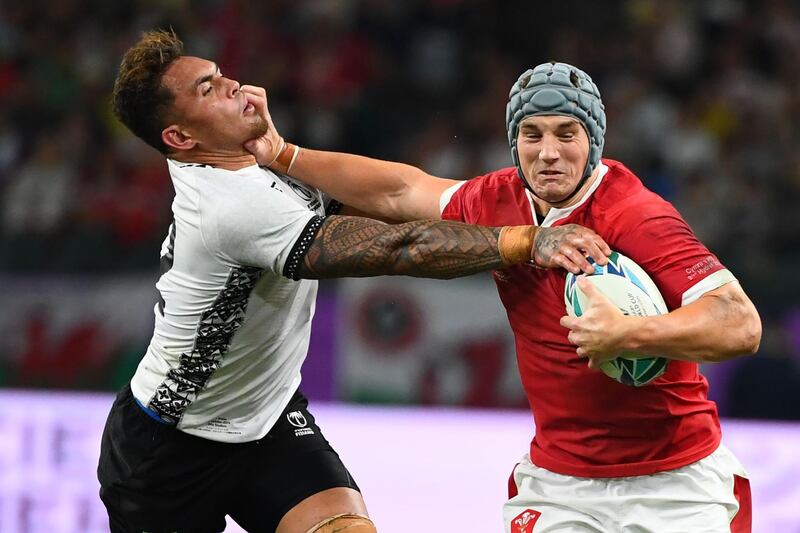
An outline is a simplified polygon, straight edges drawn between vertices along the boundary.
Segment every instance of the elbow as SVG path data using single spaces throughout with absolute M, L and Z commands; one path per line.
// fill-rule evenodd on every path
M 736 284 L 738 289 L 729 294 L 720 295 L 718 301 L 724 305 L 720 308 L 723 312 L 718 316 L 717 326 L 720 330 L 721 335 L 711 335 L 717 339 L 718 344 L 709 362 L 718 362 L 742 356 L 754 355 L 758 351 L 762 336 L 762 326 L 759 314 L 752 302 Z
M 762 336 L 762 326 L 760 318 L 754 307 L 747 318 L 746 322 L 742 329 L 743 332 L 742 337 L 742 355 L 755 355 L 759 348 Z
M 762 335 L 762 326 L 760 318 L 754 307 L 750 304 L 749 308 L 743 315 L 739 325 L 729 329 L 736 332 L 736 333 L 729 336 L 729 343 L 716 359 L 719 362 L 743 356 L 751 356 L 756 354 L 760 346 Z

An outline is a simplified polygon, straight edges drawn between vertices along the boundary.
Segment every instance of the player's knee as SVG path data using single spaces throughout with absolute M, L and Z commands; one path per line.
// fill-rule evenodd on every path
M 377 531 L 373 523 L 368 517 L 355 514 L 341 514 L 326 519 L 309 529 L 307 533 L 376 533 Z

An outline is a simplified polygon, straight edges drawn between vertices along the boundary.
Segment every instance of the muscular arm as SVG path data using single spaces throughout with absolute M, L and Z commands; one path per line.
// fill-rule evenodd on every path
M 718 362 L 742 355 L 750 355 L 757 351 L 761 336 L 761 323 L 758 313 L 738 282 L 734 281 L 707 293 L 694 302 L 664 315 L 642 318 L 641 322 L 630 335 L 623 349 L 652 354 L 662 354 L 674 359 L 701 362 Z
M 269 114 L 265 89 L 246 85 L 240 88 L 247 99 L 268 124 L 267 132 L 260 137 L 246 142 L 243 147 L 253 154 L 259 164 L 287 174 L 325 192 L 342 203 L 379 219 L 402 221 L 440 218 L 439 201 L 442 192 L 458 182 L 454 180 L 438 178 L 410 165 L 378 160 L 350 154 L 320 151 L 303 148 L 296 153 L 287 146 L 277 132 Z
M 432 220 L 416 221 L 392 225 L 366 218 L 334 215 L 325 219 L 311 244 L 297 272 L 297 277 L 312 279 L 395 275 L 447 279 L 470 275 L 478 272 L 530 261 L 543 268 L 564 268 L 574 273 L 592 272 L 594 268 L 583 255 L 599 257 L 610 253 L 606 243 L 591 230 L 573 224 L 552 228 L 525 226 L 485 227 L 450 221 Z
M 440 221 L 420 221 L 391 225 L 360 217 L 332 216 L 326 219 L 309 249 L 299 270 L 299 278 L 316 279 L 346 277 L 361 277 L 385 275 L 402 275 L 443 279 L 455 278 L 505 266 L 500 254 L 499 241 L 501 228 L 493 228 Z M 532 240 L 528 247 L 527 258 L 530 258 Z
M 758 348 L 761 336 L 761 325 L 758 313 L 738 282 L 731 282 L 705 294 L 694 302 L 664 315 L 645 317 L 625 316 L 598 291 L 592 284 L 581 281 L 581 288 L 590 298 L 591 302 L 581 318 L 563 317 L 560 324 L 570 329 L 569 340 L 578 346 L 577 354 L 591 358 L 590 366 L 597 367 L 602 361 L 624 354 L 658 355 L 674 359 L 704 363 L 719 362 L 738 356 L 753 354 Z
M 320 151 L 302 148 L 290 170 L 290 175 L 314 187 L 321 189 L 344 204 L 353 207 L 370 215 L 392 220 L 402 221 L 440 218 L 439 199 L 443 191 L 459 181 L 431 176 L 420 169 L 406 164 L 384 161 L 350 154 Z

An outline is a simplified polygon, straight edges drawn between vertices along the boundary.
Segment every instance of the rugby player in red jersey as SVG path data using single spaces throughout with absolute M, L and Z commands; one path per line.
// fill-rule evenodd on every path
M 525 72 L 512 87 L 506 113 L 507 130 L 514 165 L 463 182 L 439 178 L 411 166 L 352 155 L 302 149 L 284 142 L 275 131 L 244 144 L 259 160 L 323 190 L 345 204 L 377 216 L 400 220 L 436 217 L 482 225 L 532 224 L 545 228 L 577 223 L 594 229 L 611 247 L 636 261 L 656 282 L 669 308 L 669 314 L 650 317 L 626 317 L 585 280 L 579 282 L 591 301 L 581 318 L 564 317 L 564 270 L 544 270 L 527 263 L 494 270 L 494 278 L 515 336 L 519 371 L 537 428 L 528 452 L 513 469 L 504 516 L 506 532 L 630 530 L 668 532 L 707 531 L 750 531 L 750 486 L 741 464 L 722 443 L 717 407 L 708 398 L 708 383 L 698 365 L 756 353 L 762 330 L 758 313 L 734 276 L 699 240 L 672 205 L 644 187 L 638 177 L 618 161 L 601 158 L 607 121 L 599 90 L 586 73 L 565 63 L 545 63 Z M 602 361 L 630 352 L 670 358 L 666 373 L 644 387 L 625 386 L 594 370 Z M 268 117 L 265 94 L 259 105 Z

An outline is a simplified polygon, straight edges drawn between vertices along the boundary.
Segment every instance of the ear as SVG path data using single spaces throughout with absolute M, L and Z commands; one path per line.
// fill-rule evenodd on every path
M 163 130 L 161 136 L 163 142 L 174 151 L 183 151 L 190 150 L 196 146 L 197 142 L 190 133 L 177 125 L 173 124 Z

